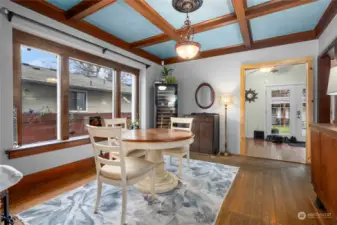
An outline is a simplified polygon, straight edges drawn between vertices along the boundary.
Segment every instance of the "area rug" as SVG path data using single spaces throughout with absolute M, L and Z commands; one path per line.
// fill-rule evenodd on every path
M 213 163 L 194 160 L 190 160 L 190 169 L 186 166 L 186 159 L 183 163 L 184 167 L 182 177 L 177 188 L 167 193 L 157 195 L 156 201 L 151 201 L 150 196 L 139 192 L 133 187 L 128 188 L 127 203 L 127 225 L 195 225 L 200 224 L 207 225 L 211 225 L 215 223 L 217 215 L 224 200 L 235 178 L 239 168 L 231 166 Z M 96 197 L 96 180 L 83 186 L 23 212 L 18 215 L 19 219 L 26 225 L 120 225 L 121 201 L 121 192 L 119 188 L 105 184 L 103 188 L 99 214 L 93 214 L 93 208 Z M 177 174 L 177 159 L 170 165 L 168 157 L 165 157 L 165 165 L 167 170 Z

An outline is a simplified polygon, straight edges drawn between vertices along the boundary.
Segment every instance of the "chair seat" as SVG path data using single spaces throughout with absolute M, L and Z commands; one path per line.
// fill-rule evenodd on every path
M 167 149 L 163 150 L 163 154 L 168 155 L 182 155 L 186 154 L 189 150 L 189 148 L 187 147 L 181 147 L 177 148 Z
M 152 170 L 155 166 L 155 164 L 151 162 L 142 159 L 131 157 L 125 157 L 124 159 L 125 161 L 126 179 L 129 180 L 136 178 Z M 101 169 L 100 172 L 101 176 L 114 180 L 121 180 L 121 167 L 119 166 L 104 165 Z
M 138 157 L 144 156 L 146 155 L 146 151 L 144 150 L 137 149 L 135 150 L 129 151 L 126 156 L 129 157 L 135 157 L 140 158 Z

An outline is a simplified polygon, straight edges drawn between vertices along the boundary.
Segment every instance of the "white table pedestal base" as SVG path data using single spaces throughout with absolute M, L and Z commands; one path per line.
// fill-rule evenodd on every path
M 163 158 L 162 150 L 158 150 L 154 151 L 150 150 L 147 153 L 146 160 L 147 160 L 156 164 L 156 178 L 155 185 L 156 193 L 164 193 L 173 190 L 178 184 L 178 180 L 179 180 L 177 176 L 169 172 L 165 171 L 164 165 L 165 165 Z M 151 187 L 151 179 L 152 178 L 148 177 L 147 178 L 142 181 L 141 181 L 134 186 L 141 192 L 146 193 L 150 193 Z

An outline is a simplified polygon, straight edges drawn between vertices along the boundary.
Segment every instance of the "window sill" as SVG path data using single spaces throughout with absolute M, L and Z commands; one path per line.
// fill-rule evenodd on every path
M 7 154 L 9 159 L 13 159 L 18 158 L 49 152 L 77 146 L 88 144 L 90 143 L 90 140 L 88 135 L 84 135 L 86 136 L 81 136 L 72 138 L 68 140 L 59 141 L 59 140 L 45 142 L 33 144 L 29 144 L 21 146 L 20 147 L 11 149 L 6 151 L 6 155 Z

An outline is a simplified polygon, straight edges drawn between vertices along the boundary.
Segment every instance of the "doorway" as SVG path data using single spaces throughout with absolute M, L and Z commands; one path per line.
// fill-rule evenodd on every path
M 301 59 L 287 60 L 255 64 L 246 64 L 241 67 L 240 114 L 241 112 L 240 129 L 240 155 L 302 163 L 310 163 L 311 158 L 310 149 L 310 138 L 309 125 L 313 120 L 313 76 L 312 71 L 313 57 L 307 57 Z
M 265 119 L 266 129 L 267 135 L 271 135 L 275 134 L 289 138 L 294 137 L 296 141 L 301 143 L 306 141 L 306 88 L 304 84 L 294 84 L 290 85 L 282 85 L 266 86 L 266 115 Z

